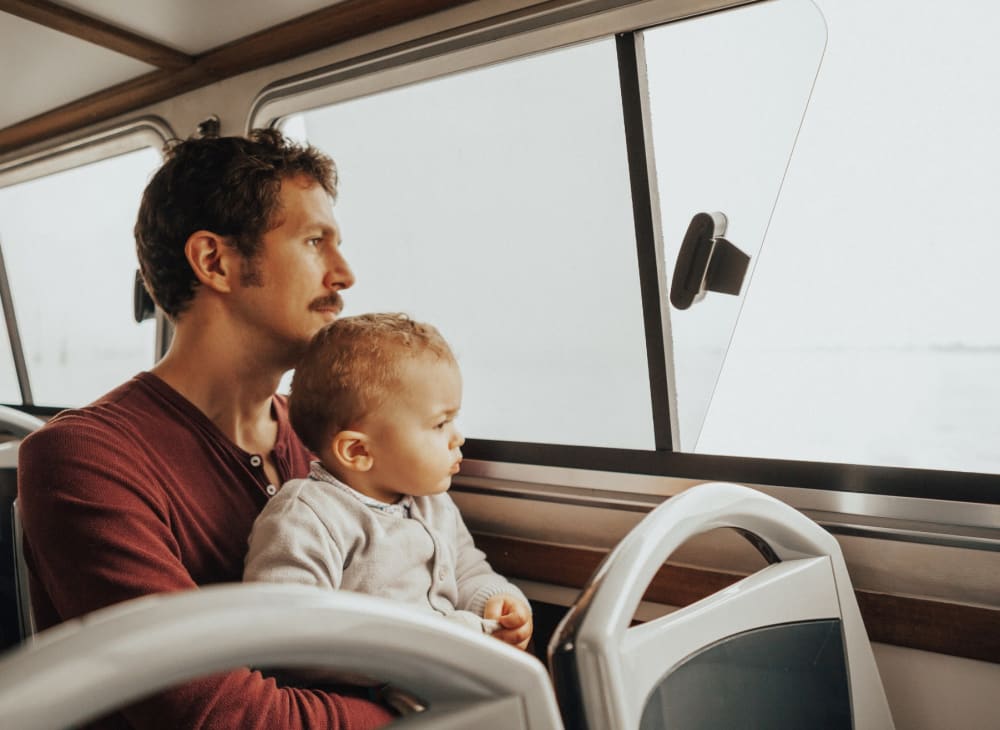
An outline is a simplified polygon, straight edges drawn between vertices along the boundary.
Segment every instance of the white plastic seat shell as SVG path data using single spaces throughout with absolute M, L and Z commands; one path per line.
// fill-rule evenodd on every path
M 431 709 L 397 722 L 395 726 L 410 728 L 515 728 L 557 730 L 563 726 L 545 668 L 533 657 L 497 641 L 400 604 L 369 596 L 307 587 L 260 584 L 227 584 L 179 593 L 148 596 L 104 609 L 37 634 L 34 642 L 8 655 L 0 664 L 0 713 L 5 726 L 27 730 L 77 725 L 189 679 L 241 666 L 319 667 L 372 675 L 406 689 L 426 701 Z
M 696 486 L 666 501 L 650 513 L 611 551 L 553 637 L 549 657 L 569 648 L 576 660 L 584 716 L 589 727 L 604 730 L 634 730 L 639 727 L 646 695 L 672 666 L 715 640 L 760 626 L 798 620 L 839 618 L 843 627 L 854 728 L 858 730 L 890 730 L 894 725 L 839 545 L 831 535 L 799 512 L 772 497 L 740 485 L 715 483 Z M 731 587 L 654 621 L 630 629 L 631 619 L 656 572 L 678 547 L 697 534 L 724 527 L 739 529 L 779 561 Z M 768 600 L 760 601 L 765 590 L 771 593 Z
M 16 498 L 11 505 L 11 520 L 12 552 L 14 575 L 14 585 L 17 608 L 18 627 L 22 641 L 30 641 L 37 630 L 30 595 L 29 571 L 25 557 L 23 527 L 21 521 L 18 501 Z

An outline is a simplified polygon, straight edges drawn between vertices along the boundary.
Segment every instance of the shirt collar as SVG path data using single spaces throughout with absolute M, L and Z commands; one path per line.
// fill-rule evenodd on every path
M 318 461 L 312 461 L 310 471 L 310 478 L 328 483 L 337 487 L 371 509 L 387 514 L 406 518 L 410 517 L 413 503 L 413 497 L 405 494 L 397 503 L 387 504 L 359 492 L 335 477 Z

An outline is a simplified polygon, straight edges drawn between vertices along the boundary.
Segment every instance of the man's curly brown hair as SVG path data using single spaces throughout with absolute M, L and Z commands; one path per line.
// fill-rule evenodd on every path
M 166 151 L 166 161 L 154 175 L 144 191 L 134 232 L 142 277 L 154 301 L 174 320 L 187 308 L 199 284 L 185 256 L 185 244 L 193 232 L 206 230 L 224 237 L 228 244 L 236 248 L 244 259 L 241 275 L 245 284 L 260 283 L 255 261 L 264 233 L 279 224 L 279 191 L 283 179 L 303 174 L 316 181 L 334 199 L 337 191 L 337 173 L 334 161 L 312 146 L 295 144 L 275 129 L 254 130 L 248 137 L 206 137 L 174 142 Z

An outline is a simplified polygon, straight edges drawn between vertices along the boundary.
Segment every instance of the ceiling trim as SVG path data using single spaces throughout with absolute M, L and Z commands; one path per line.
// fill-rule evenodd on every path
M 181 69 L 192 64 L 194 57 L 121 28 L 46 0 L 0 0 L 0 10 L 59 32 L 64 33 L 163 69 Z
M 336 4 L 221 46 L 195 57 L 193 63 L 178 69 L 160 69 L 93 94 L 0 130 L 0 156 L 73 130 L 133 111 L 223 79 L 324 48 L 443 10 L 466 4 L 473 0 L 345 0 Z M 31 10 L 53 4 L 40 0 L 0 0 L 0 9 L 17 14 L 12 8 Z
M 337 4 L 263 30 L 233 42 L 218 47 L 198 57 L 197 65 L 216 78 L 224 78 L 309 53 L 398 24 L 468 3 L 473 0 L 343 0 Z
M 0 188 L 6 187 L 71 169 L 113 156 L 149 147 L 161 151 L 167 142 L 176 136 L 168 123 L 160 117 L 147 115 L 124 122 L 116 122 L 32 154 L 20 155 L 18 159 L 5 163 L 0 161 Z
M 10 153 L 35 143 L 97 123 L 194 89 L 209 83 L 194 65 L 179 71 L 157 70 L 93 94 L 6 128 L 0 131 L 0 158 L 6 158 Z

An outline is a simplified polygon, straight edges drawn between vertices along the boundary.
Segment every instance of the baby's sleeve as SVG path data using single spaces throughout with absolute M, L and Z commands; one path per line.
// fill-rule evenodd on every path
M 456 568 L 455 573 L 458 590 L 458 602 L 456 607 L 481 617 L 487 601 L 495 595 L 511 595 L 521 599 L 530 609 L 530 604 L 522 592 L 505 578 L 494 571 L 487 560 L 485 554 L 475 546 L 472 536 L 465 524 L 457 507 L 448 498 L 455 522 L 455 550 Z
M 450 620 L 474 631 L 490 635 L 499 628 L 499 621 L 492 619 L 485 619 L 480 615 L 464 610 L 457 610 L 444 617 Z
M 330 524 L 317 509 L 317 505 L 303 498 L 304 480 L 293 480 L 285 485 L 265 506 L 252 527 L 245 564 L 243 579 L 248 582 L 295 583 L 335 589 L 342 584 L 344 550 L 337 535 L 332 532 Z

